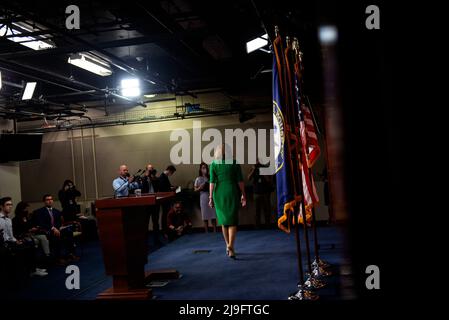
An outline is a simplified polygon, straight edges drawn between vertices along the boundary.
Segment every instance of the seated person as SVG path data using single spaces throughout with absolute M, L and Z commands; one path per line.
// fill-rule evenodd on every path
M 172 241 L 184 234 L 188 232 L 192 226 L 192 224 L 190 220 L 187 216 L 183 211 L 183 206 L 181 202 L 177 201 L 168 213 L 167 218 L 167 225 L 168 231 L 169 241 Z
M 73 225 L 63 226 L 63 220 L 61 212 L 53 207 L 53 196 L 47 193 L 43 198 L 45 206 L 35 211 L 33 215 L 33 225 L 45 232 L 50 242 L 50 248 L 54 256 L 57 260 L 57 264 L 64 265 L 69 261 L 76 261 L 80 259 L 74 254 L 75 248 L 73 238 Z M 61 252 L 62 246 L 64 246 L 67 252 L 67 260 L 62 257 Z
M 36 248 L 41 247 L 43 251 L 47 261 L 50 255 L 49 241 L 44 231 L 37 228 L 33 226 L 30 217 L 29 208 L 29 204 L 22 201 L 17 204 L 15 211 L 15 216 L 12 220 L 13 230 L 15 238 L 23 241 L 32 241 Z
M 2 230 L 3 240 L 4 246 L 8 249 L 7 252 L 11 254 L 11 257 L 15 257 L 18 261 L 16 267 L 24 266 L 27 272 L 32 275 L 44 276 L 48 274 L 44 268 L 36 268 L 35 249 L 34 242 L 30 242 L 16 239 L 13 232 L 12 221 L 9 217 L 13 206 L 11 197 L 4 197 L 0 199 L 0 230 Z

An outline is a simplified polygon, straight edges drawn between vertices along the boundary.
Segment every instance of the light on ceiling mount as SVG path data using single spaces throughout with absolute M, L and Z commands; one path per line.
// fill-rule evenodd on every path
M 121 94 L 126 97 L 135 97 L 140 96 L 141 92 L 140 87 L 140 83 L 138 79 L 134 78 L 129 78 L 131 79 L 125 79 L 121 80 Z
M 26 36 L 20 35 L 24 32 L 30 32 L 42 31 L 44 28 L 35 28 L 31 27 L 29 23 L 23 22 L 14 22 L 9 25 L 2 25 L 0 28 L 0 34 L 2 37 L 6 37 L 7 40 L 15 42 L 34 50 L 41 50 L 48 49 L 56 47 L 54 43 L 50 40 L 44 38 L 48 35 L 43 35 L 40 37 L 36 37 Z
M 110 65 L 106 62 L 96 57 L 89 53 L 76 53 L 78 54 L 71 55 L 68 59 L 68 63 L 69 63 L 78 67 L 86 70 L 101 76 L 110 76 L 112 73 L 112 69 Z
M 263 48 L 264 47 L 267 45 L 268 45 L 268 35 L 266 34 L 263 35 L 247 42 L 246 45 L 246 49 L 248 54 L 254 51 L 259 50 L 270 53 L 270 51 Z
M 321 44 L 326 45 L 332 45 L 336 43 L 338 39 L 338 31 L 335 25 L 324 25 L 319 27 L 318 33 Z
M 37 83 L 38 82 L 27 82 L 22 96 L 22 100 L 28 100 L 32 99 Z

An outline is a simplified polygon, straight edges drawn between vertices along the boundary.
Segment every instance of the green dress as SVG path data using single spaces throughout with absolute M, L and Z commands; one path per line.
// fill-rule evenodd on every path
M 233 226 L 238 224 L 238 219 L 239 209 L 241 204 L 240 199 L 241 193 L 238 184 L 239 182 L 243 181 L 242 172 L 239 164 L 236 163 L 235 160 L 215 160 L 211 163 L 210 170 L 210 183 L 214 183 L 213 197 L 218 223 L 225 226 Z

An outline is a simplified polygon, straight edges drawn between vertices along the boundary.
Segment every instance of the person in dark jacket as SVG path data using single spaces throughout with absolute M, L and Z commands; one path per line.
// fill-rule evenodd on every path
M 75 221 L 77 218 L 77 214 L 81 213 L 80 212 L 78 204 L 77 206 L 76 198 L 81 196 L 81 194 L 76 188 L 74 184 L 71 180 L 68 179 L 64 181 L 62 188 L 58 193 L 58 197 L 62 207 L 62 213 L 65 221 Z
M 33 225 L 45 232 L 50 242 L 50 246 L 52 253 L 57 260 L 58 264 L 64 265 L 68 262 L 67 260 L 75 261 L 79 260 L 79 257 L 75 256 L 74 251 L 75 250 L 73 238 L 73 229 L 70 225 L 63 226 L 63 219 L 62 214 L 60 211 L 53 207 L 53 197 L 49 194 L 43 195 L 43 199 L 45 206 L 34 211 L 33 216 Z M 62 247 L 64 246 L 67 252 L 67 259 L 64 259 L 62 255 Z
M 167 226 L 169 241 L 172 241 L 181 236 L 187 233 L 191 230 L 192 226 L 191 220 L 188 217 L 183 210 L 183 206 L 181 202 L 178 201 L 174 203 L 172 209 L 168 212 L 167 221 Z
M 12 220 L 13 229 L 14 235 L 16 238 L 21 240 L 26 239 L 32 239 L 37 248 L 39 245 L 42 249 L 46 257 L 50 257 L 50 252 L 49 241 L 45 233 L 41 230 L 33 225 L 32 220 L 30 216 L 29 209 L 29 204 L 21 200 L 16 206 L 15 211 L 15 216 Z
M 159 179 L 156 175 L 157 171 L 150 162 L 146 167 L 146 170 L 143 177 L 142 182 L 142 193 L 155 193 L 159 191 Z M 152 226 L 154 241 L 155 245 L 159 246 L 161 245 L 160 232 L 159 222 L 160 204 L 153 204 L 149 209 L 151 217 L 152 222 Z
M 97 228 L 95 220 L 87 218 L 81 211 L 80 208 L 76 201 L 76 198 L 81 196 L 81 193 L 76 188 L 74 184 L 71 180 L 68 179 L 64 181 L 62 188 L 58 193 L 58 197 L 62 207 L 62 213 L 64 220 L 65 224 L 73 224 L 77 226 L 81 230 L 83 235 L 83 239 L 97 239 Z
M 169 177 L 173 175 L 175 173 L 176 169 L 173 165 L 169 165 L 164 172 L 161 173 L 158 180 L 159 182 L 159 192 L 166 192 L 175 191 L 176 187 L 172 185 L 169 179 Z M 162 206 L 162 224 L 163 232 L 165 237 L 168 237 L 167 230 L 168 232 L 167 225 L 167 217 L 168 213 L 170 210 L 170 204 L 168 203 L 163 203 Z

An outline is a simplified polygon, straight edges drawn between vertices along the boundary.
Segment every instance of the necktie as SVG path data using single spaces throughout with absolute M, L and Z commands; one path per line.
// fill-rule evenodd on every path
M 54 227 L 54 218 L 52 212 L 52 208 L 48 208 L 48 211 L 50 216 L 51 222 L 51 226 Z

